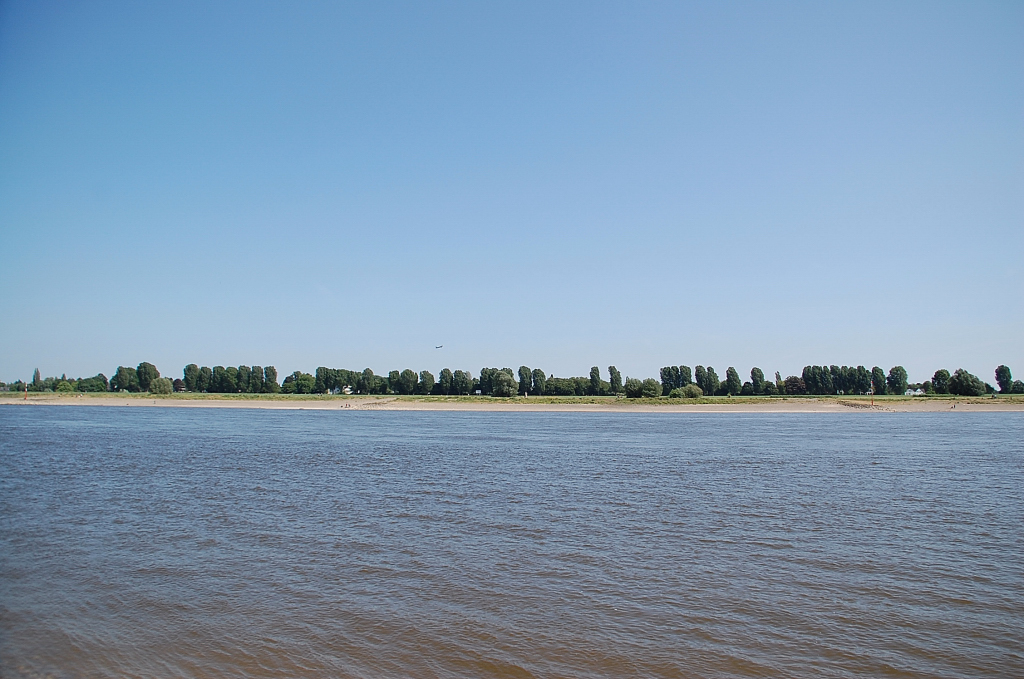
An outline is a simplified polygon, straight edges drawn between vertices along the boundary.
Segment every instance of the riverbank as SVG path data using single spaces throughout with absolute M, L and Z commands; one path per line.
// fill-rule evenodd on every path
M 176 394 L 166 395 L 98 393 L 72 394 L 41 393 L 20 394 L 0 393 L 0 405 L 39 405 L 119 407 L 244 408 L 284 410 L 374 410 L 419 411 L 556 412 L 624 412 L 821 413 L 856 412 L 1024 412 L 1024 396 L 973 397 L 875 397 L 872 404 L 871 397 L 770 397 L 678 399 L 627 399 L 608 397 L 527 397 L 507 399 L 473 396 L 463 397 L 413 396 L 364 396 L 213 394 Z

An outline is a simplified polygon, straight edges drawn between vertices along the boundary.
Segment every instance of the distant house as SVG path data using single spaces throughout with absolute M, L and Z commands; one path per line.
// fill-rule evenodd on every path
M 925 396 L 927 393 L 920 389 L 910 389 L 908 388 L 905 392 L 905 396 Z

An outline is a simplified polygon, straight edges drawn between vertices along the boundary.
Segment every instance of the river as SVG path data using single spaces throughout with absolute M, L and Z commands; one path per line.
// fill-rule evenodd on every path
M 906 414 L 770 414 L 363 412 L 0 406 L 0 676 L 7 677 L 945 677 L 1021 677 L 1024 670 L 1024 413 Z

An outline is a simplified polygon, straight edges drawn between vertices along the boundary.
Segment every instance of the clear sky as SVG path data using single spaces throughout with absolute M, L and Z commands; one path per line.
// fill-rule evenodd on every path
M 322 365 L 375 371 L 529 365 L 563 377 L 614 364 L 626 375 L 647 378 L 669 363 L 798 373 L 805 364 L 905 365 L 913 382 L 963 366 L 990 382 L 999 362 L 1024 377 L 1024 2 L 484 3 L 28 2 L 0 1 L 0 380 L 29 379 L 32 371 L 81 377 L 148 360 L 174 378 L 186 363 L 276 365 L 281 375 Z

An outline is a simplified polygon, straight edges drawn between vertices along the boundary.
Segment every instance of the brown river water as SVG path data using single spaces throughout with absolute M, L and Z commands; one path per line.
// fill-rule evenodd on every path
M 1024 413 L 849 414 L 421 413 L 0 406 L 0 677 L 1024 677 Z

